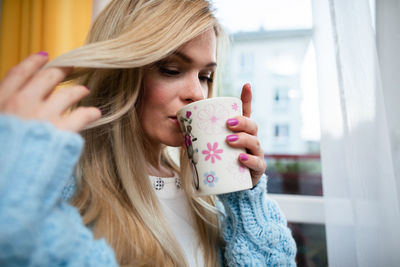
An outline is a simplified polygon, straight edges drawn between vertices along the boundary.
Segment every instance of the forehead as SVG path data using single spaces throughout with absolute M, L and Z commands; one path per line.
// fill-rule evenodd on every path
M 199 61 L 207 61 L 207 63 L 216 61 L 216 35 L 214 30 L 210 29 L 191 40 L 187 42 L 180 47 L 179 47 L 177 51 L 186 55 L 195 60 Z

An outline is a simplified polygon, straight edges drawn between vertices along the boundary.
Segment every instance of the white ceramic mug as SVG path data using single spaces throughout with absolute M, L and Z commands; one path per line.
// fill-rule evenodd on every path
M 241 164 L 238 160 L 240 153 L 245 153 L 245 149 L 234 148 L 228 145 L 226 141 L 226 136 L 234 133 L 226 127 L 226 121 L 230 118 L 242 115 L 242 103 L 240 99 L 233 97 L 217 97 L 199 101 L 186 105 L 177 112 L 177 117 L 183 133 L 185 137 L 185 143 L 190 161 L 192 165 L 192 170 L 196 189 L 199 196 L 221 194 L 248 189 L 252 187 L 252 181 L 248 168 Z

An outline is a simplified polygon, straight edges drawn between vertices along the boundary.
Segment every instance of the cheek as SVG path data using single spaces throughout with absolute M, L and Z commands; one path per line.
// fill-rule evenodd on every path
M 154 121 L 159 121 L 162 119 L 160 114 L 163 114 L 163 108 L 165 100 L 163 85 L 155 80 L 148 77 L 144 77 L 143 84 L 143 97 L 141 102 L 140 107 L 139 119 L 144 131 L 145 135 L 152 137 L 155 131 L 154 125 Z
M 150 136 L 154 135 L 158 128 L 157 124 L 163 124 L 173 112 L 173 108 L 172 110 L 170 105 L 175 103 L 174 99 L 175 99 L 174 91 L 175 85 L 168 81 L 156 75 L 148 75 L 147 77 L 145 76 L 143 80 L 143 95 L 142 102 L 140 105 L 140 112 L 139 119 L 145 133 Z
M 144 108 L 151 106 L 162 106 L 168 104 L 174 97 L 174 89 L 176 86 L 176 84 L 170 82 L 170 81 L 163 79 L 157 75 L 149 75 L 144 77 L 143 84 L 144 88 Z
M 144 108 L 154 105 L 161 104 L 163 99 L 166 97 L 164 95 L 165 89 L 163 84 L 156 81 L 147 80 L 144 84 Z

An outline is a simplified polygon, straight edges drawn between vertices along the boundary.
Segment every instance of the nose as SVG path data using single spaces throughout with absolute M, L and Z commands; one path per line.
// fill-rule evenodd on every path
M 204 88 L 204 85 L 202 85 L 198 77 L 198 75 L 194 75 L 188 79 L 185 85 L 185 87 L 184 92 L 182 96 L 183 100 L 187 103 L 189 103 L 204 99 L 208 96 L 207 95 L 208 88 Z

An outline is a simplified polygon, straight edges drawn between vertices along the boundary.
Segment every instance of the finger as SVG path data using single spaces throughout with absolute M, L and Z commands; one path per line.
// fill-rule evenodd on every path
M 239 162 L 249 169 L 253 180 L 253 185 L 256 185 L 259 179 L 266 169 L 266 163 L 264 159 L 260 157 L 252 155 L 245 153 L 241 153 L 239 156 Z
M 227 128 L 235 132 L 245 132 L 252 135 L 257 135 L 258 131 L 258 127 L 256 122 L 247 117 L 242 116 L 238 116 L 238 117 L 231 118 L 227 120 Z
M 46 98 L 60 82 L 62 82 L 66 75 L 72 71 L 72 67 L 54 67 L 48 68 L 42 70 L 30 80 L 21 93 L 26 97 L 33 100 L 33 101 L 38 100 L 42 100 Z
M 69 87 L 58 89 L 54 94 L 50 95 L 48 99 L 46 99 L 45 103 L 40 113 L 47 114 L 55 114 L 60 115 L 63 113 L 74 104 L 76 104 L 80 100 L 89 94 L 90 92 L 88 88 L 84 86 L 75 86 Z
M 251 113 L 251 104 L 252 96 L 251 87 L 249 83 L 248 83 L 244 85 L 242 89 L 241 97 L 243 108 L 243 116 L 248 117 L 250 117 Z
M 47 53 L 43 52 L 38 53 L 30 56 L 25 59 L 17 65 L 10 70 L 8 72 L 4 78 L 0 83 L 0 107 L 16 92 L 21 89 L 24 84 L 32 78 L 46 63 L 48 59 Z
M 77 132 L 81 131 L 82 130 L 90 124 L 101 118 L 101 113 L 100 109 L 93 107 L 80 107 L 71 112 L 71 114 L 64 118 L 62 120 L 60 123 L 56 123 L 56 125 L 59 129 L 68 131 Z
M 252 154 L 258 156 L 263 156 L 263 151 L 261 148 L 260 143 L 257 137 L 243 132 L 239 133 L 233 134 L 232 135 L 228 135 L 226 138 L 227 143 L 231 146 L 237 148 L 242 148 L 246 149 Z

